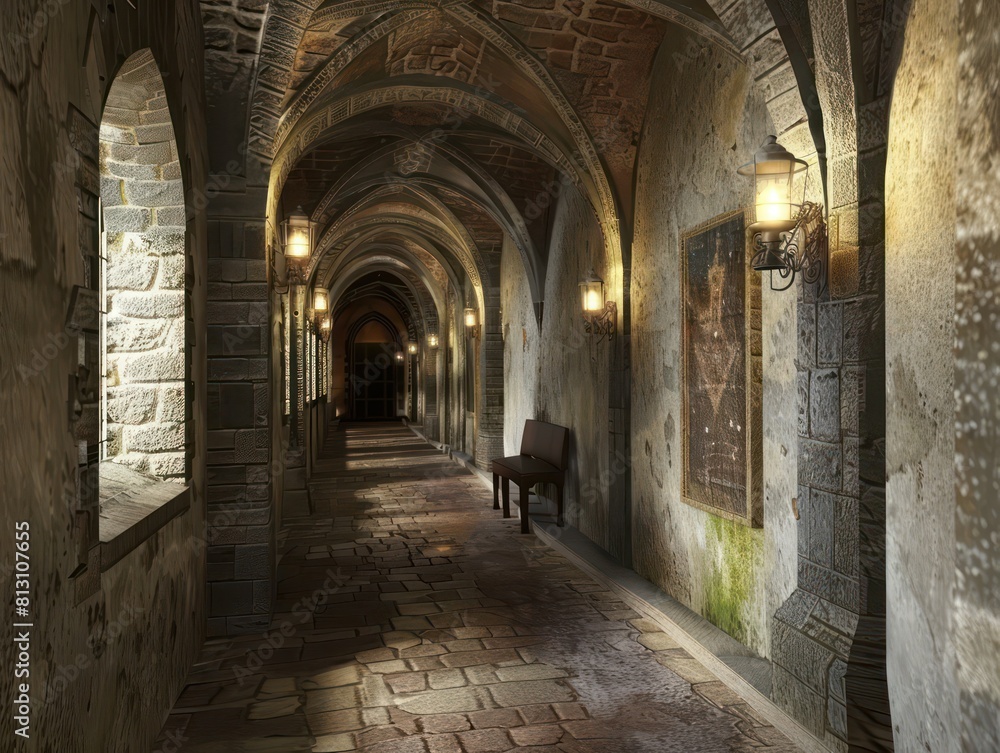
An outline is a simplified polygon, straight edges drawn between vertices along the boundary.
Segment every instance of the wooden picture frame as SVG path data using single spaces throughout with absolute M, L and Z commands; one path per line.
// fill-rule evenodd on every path
M 763 526 L 762 461 L 762 387 L 761 276 L 750 267 L 745 212 L 741 210 L 722 215 L 684 233 L 681 242 L 681 283 L 682 369 L 681 392 L 683 411 L 682 472 L 682 500 L 692 506 L 755 528 Z

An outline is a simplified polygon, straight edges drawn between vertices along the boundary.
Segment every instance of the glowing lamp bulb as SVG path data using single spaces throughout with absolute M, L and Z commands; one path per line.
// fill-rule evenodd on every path
M 587 302 L 586 309 L 591 312 L 600 310 L 601 304 L 599 293 L 593 289 L 587 292 Z
M 310 255 L 309 250 L 309 240 L 308 235 L 305 231 L 299 230 L 293 230 L 289 236 L 289 240 L 286 246 L 286 254 L 293 257 L 300 258 L 308 257 Z
M 757 198 L 757 220 L 762 222 L 787 221 L 791 219 L 791 211 L 790 198 L 787 190 L 780 190 L 784 187 L 777 185 L 777 181 L 768 181 L 762 185 Z
M 326 312 L 328 309 L 328 294 L 326 290 L 322 289 L 316 289 L 314 296 L 314 303 L 313 308 L 318 312 Z
M 292 258 L 309 258 L 312 253 L 313 229 L 314 225 L 301 206 L 283 221 L 282 226 L 285 255 Z
M 605 309 L 606 303 L 604 292 L 604 282 L 592 269 L 587 277 L 580 283 L 580 287 L 582 295 L 582 306 L 584 314 L 599 314 Z

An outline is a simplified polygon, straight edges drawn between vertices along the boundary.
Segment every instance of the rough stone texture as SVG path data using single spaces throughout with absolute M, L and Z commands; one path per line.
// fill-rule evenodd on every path
M 213 0 L 201 0 L 205 38 L 206 91 L 210 171 L 201 200 L 208 216 L 210 321 L 207 334 L 209 354 L 208 380 L 209 488 L 208 526 L 213 545 L 209 549 L 209 635 L 248 633 L 265 629 L 269 622 L 274 588 L 274 528 L 283 511 L 285 483 L 276 483 L 272 475 L 294 477 L 305 465 L 300 447 L 290 448 L 287 429 L 283 430 L 285 411 L 285 359 L 268 357 L 285 351 L 286 334 L 281 295 L 269 287 L 269 261 L 281 218 L 267 218 L 265 208 L 268 165 L 249 154 L 246 141 L 249 98 L 255 76 L 268 77 L 268 70 L 256 67 L 268 2 L 244 0 L 220 3 Z M 244 563 L 252 556 L 258 564 L 252 568 L 236 568 L 237 557 Z M 281 16 L 287 3 L 276 3 L 275 24 L 283 23 Z M 265 558 L 261 545 L 269 549 Z
M 260 635 L 209 641 L 163 729 L 158 746 L 181 734 L 188 749 L 204 753 L 235 750 L 486 753 L 519 750 L 625 753 L 792 751 L 790 743 L 693 659 L 606 590 L 533 537 L 518 537 L 517 524 L 494 513 L 481 482 L 396 424 L 343 424 L 330 436 L 311 482 L 315 512 L 282 527 L 277 609 L 268 630 Z M 244 588 L 227 598 L 249 599 Z
M 25 750 L 98 750 L 119 753 L 148 750 L 204 637 L 203 519 L 204 515 L 204 350 L 200 339 L 189 352 L 194 422 L 190 428 L 191 506 L 113 566 L 103 563 L 98 534 L 99 351 L 97 331 L 80 334 L 65 327 L 74 285 L 99 293 L 97 202 L 100 193 L 99 130 L 104 102 L 121 63 L 150 46 L 162 72 L 177 142 L 188 186 L 199 185 L 205 173 L 200 17 L 196 3 L 183 1 L 109 2 L 96 9 L 90 2 L 46 3 L 18 1 L 4 6 L 5 34 L 0 50 L 0 118 L 4 125 L 0 261 L 0 339 L 5 373 L 0 394 L 0 430 L 4 451 L 0 480 L 5 491 L 0 518 L 5 531 L 13 531 L 17 520 L 30 523 L 32 600 L 31 739 Z M 191 316 L 195 326 L 204 326 L 204 228 L 196 211 L 189 230 Z M 16 746 L 11 713 L 0 720 L 4 748 Z M 0 580 L 5 593 L 13 594 L 11 560 L 6 560 Z M 10 619 L 0 629 L 4 646 L 14 645 Z M 80 395 L 68 395 L 69 375 L 81 376 Z M 80 421 L 68 419 L 74 398 L 79 398 Z
M 505 341 L 505 454 L 518 454 L 525 419 L 535 418 L 571 428 L 570 459 L 565 492 L 567 521 L 601 546 L 609 549 L 609 519 L 612 482 L 629 466 L 623 456 L 624 468 L 615 472 L 609 448 L 608 395 L 608 369 L 612 344 L 591 339 L 585 332 L 579 305 L 579 283 L 593 265 L 600 276 L 610 281 L 609 263 L 601 252 L 602 240 L 591 213 L 578 192 L 568 189 L 555 207 L 545 299 L 545 313 L 540 330 L 525 287 L 526 277 L 522 263 L 509 252 L 503 270 L 504 288 L 503 307 L 505 320 L 509 325 Z M 613 287 L 606 290 L 609 301 L 618 299 Z M 552 495 L 552 489 L 538 489 L 544 495 Z M 592 248 L 590 257 L 578 250 Z
M 892 102 L 886 194 L 887 448 L 887 639 L 890 647 L 888 668 L 897 750 L 961 751 L 954 617 L 956 564 L 955 513 L 955 289 L 957 125 L 954 116 L 959 104 L 956 85 L 959 45 L 957 0 L 914 2 L 909 18 Z M 940 178 L 928 183 L 928 169 Z M 907 651 L 893 651 L 893 646 L 908 646 Z
M 275 589 L 314 585 L 276 568 L 278 522 L 310 509 L 306 477 L 318 468 L 326 425 L 320 386 L 300 353 L 316 342 L 303 323 L 285 327 L 286 267 L 277 237 L 282 217 L 301 201 L 322 229 L 311 282 L 347 282 L 334 300 L 357 295 L 364 277 L 392 270 L 400 284 L 385 304 L 398 312 L 407 338 L 438 330 L 439 350 L 420 358 L 415 418 L 433 438 L 485 465 L 491 455 L 516 451 L 524 417 L 545 417 L 574 429 L 570 517 L 589 537 L 774 661 L 773 698 L 832 748 L 888 749 L 894 727 L 901 750 L 997 748 L 995 556 L 985 543 L 996 530 L 995 205 L 996 39 L 995 6 L 972 0 L 711 0 L 689 3 L 529 0 L 440 4 L 303 0 L 202 0 L 199 15 L 190 3 L 9 0 L 7 42 L 0 46 L 0 187 L 0 321 L 2 428 L 11 448 L 0 483 L 12 495 L 5 522 L 29 515 L 38 526 L 46 644 L 43 683 L 83 652 L 87 670 L 63 691 L 63 717 L 48 703 L 37 719 L 45 749 L 84 739 L 100 750 L 143 750 L 199 637 L 205 604 L 212 634 L 258 633 L 273 623 Z M 289 563 L 338 560 L 358 576 L 348 607 L 313 612 L 321 634 L 277 650 L 265 675 L 287 658 L 317 663 L 350 640 L 355 679 L 257 677 L 248 688 L 189 687 L 183 717 L 218 689 L 218 711 L 189 721 L 197 736 L 253 723 L 259 749 L 463 750 L 582 745 L 603 732 L 584 703 L 565 699 L 566 687 L 603 694 L 622 678 L 570 676 L 570 665 L 528 660 L 515 630 L 478 611 L 512 604 L 545 612 L 551 590 L 475 606 L 492 573 L 437 598 L 435 572 L 392 573 L 395 566 L 450 568 L 440 499 L 433 500 L 431 524 L 415 524 L 413 496 L 375 496 L 358 486 L 349 501 L 387 525 L 368 540 L 332 513 Z M 678 235 L 750 198 L 733 173 L 768 131 L 826 172 L 809 189 L 840 221 L 828 289 L 763 295 L 765 518 L 763 531 L 724 524 L 679 502 Z M 119 380 L 108 392 L 109 450 L 150 474 L 190 478 L 193 508 L 104 574 L 96 541 L 101 400 L 98 334 L 64 329 L 73 286 L 99 291 L 98 197 L 102 195 L 110 244 L 108 341 Z M 621 314 L 615 343 L 590 343 L 583 333 L 576 282 L 594 264 Z M 122 62 L 147 43 L 162 70 L 165 92 L 136 107 L 107 91 Z M 707 701 L 735 709 L 725 689 L 664 647 L 656 659 L 690 675 Z M 957 209 L 940 199 L 936 163 L 959 165 Z M 521 709 L 514 727 L 504 682 L 553 700 Z M 407 711 L 456 707 L 414 737 Z M 468 304 L 480 306 L 484 336 L 473 346 L 460 317 Z M 110 652 L 107 636 L 126 605 L 143 607 Z M 894 719 L 883 701 L 884 614 Z M 285 422 L 285 373 L 295 375 L 295 412 Z M 102 732 L 81 736 L 85 707 Z M 257 638 L 215 643 L 239 654 Z M 365 604 L 377 589 L 397 612 Z M 524 563 L 501 558 L 497 578 Z M 407 706 L 366 702 L 400 695 Z
M 174 265 L 184 269 L 186 212 L 181 172 L 167 176 L 167 165 L 177 162 L 177 146 L 161 76 L 151 51 L 132 56 L 121 69 L 110 91 L 100 129 L 101 198 L 104 209 L 104 339 L 106 351 L 103 362 L 104 388 L 108 405 L 104 457 L 165 479 L 186 480 L 186 466 L 171 459 L 185 450 L 185 410 L 157 410 L 149 390 L 133 389 L 145 382 L 157 382 L 161 391 L 185 390 L 186 368 L 185 307 L 184 284 L 169 272 Z
M 501 267 L 504 346 L 504 402 L 506 410 L 504 444 L 504 456 L 519 453 L 524 421 L 528 418 L 533 418 L 539 385 L 536 377 L 542 346 L 538 333 L 538 324 L 534 314 L 528 281 L 524 266 L 513 244 L 508 241 L 504 248 Z
M 889 57 L 890 37 L 871 33 L 873 25 L 858 19 L 853 7 L 836 0 L 816 0 L 807 7 L 815 56 L 816 103 L 822 110 L 827 156 L 824 200 L 832 220 L 830 271 L 821 285 L 799 285 L 799 497 L 806 520 L 801 522 L 797 590 L 820 598 L 802 622 L 784 624 L 801 635 L 773 644 L 772 658 L 785 671 L 776 674 L 775 694 L 781 704 L 829 746 L 840 751 L 853 747 L 892 750 L 892 722 L 886 681 L 885 604 L 885 315 L 884 304 L 886 91 L 858 68 L 860 57 Z M 817 664 L 827 670 L 823 685 L 815 685 Z M 883 3 L 871 3 L 865 13 L 879 15 Z M 853 46 L 863 38 L 864 56 Z M 814 656 L 813 663 L 802 664 L 803 655 Z M 839 415 L 829 401 L 839 398 Z M 842 616 L 831 625 L 826 614 Z
M 764 655 L 769 656 L 772 615 L 794 585 L 794 533 L 790 497 L 794 496 L 795 448 L 792 438 L 797 418 L 783 401 L 792 389 L 792 358 L 786 338 L 794 332 L 789 302 L 765 290 L 766 329 L 764 378 L 766 398 L 765 526 L 756 531 L 718 519 L 681 501 L 682 425 L 681 411 L 680 236 L 684 231 L 741 206 L 748 198 L 749 187 L 736 181 L 735 171 L 763 141 L 767 117 L 746 69 L 720 52 L 679 60 L 668 51 L 685 45 L 687 36 L 678 31 L 670 36 L 656 66 L 656 85 L 640 150 L 633 280 L 633 413 L 632 464 L 635 516 L 633 528 L 636 570 Z M 681 106 L 694 113 L 687 126 L 677 122 L 674 115 Z
M 1000 281 L 1000 219 L 994 199 L 998 194 L 997 170 L 981 169 L 984 165 L 996 165 L 1000 146 L 997 127 L 998 60 L 1000 56 L 995 31 L 1000 20 L 997 5 L 961 0 L 957 32 L 962 44 L 959 62 L 958 207 L 958 231 L 956 297 L 956 411 L 955 470 L 957 566 L 954 619 L 961 715 L 962 751 L 986 750 L 1000 746 L 1000 671 L 995 648 L 1000 640 L 996 585 L 1000 569 L 1000 555 L 990 541 L 998 529 L 1000 419 L 996 397 L 1000 377 L 1000 314 L 996 294 Z
M 267 284 L 266 249 L 255 194 L 232 192 L 231 176 L 210 176 L 218 197 L 208 203 L 208 352 L 208 397 L 207 428 L 210 441 L 208 487 L 209 562 L 241 562 L 252 555 L 255 567 L 209 567 L 209 635 L 221 635 L 261 631 L 268 625 L 273 587 L 273 534 L 260 536 L 266 526 L 273 527 L 281 509 L 281 484 L 271 484 L 272 462 L 293 471 L 280 434 L 284 395 L 281 389 L 270 389 L 270 405 L 258 410 L 256 395 L 267 393 L 268 384 L 281 384 L 282 362 L 269 362 L 268 356 L 282 332 L 282 306 L 271 306 L 269 302 L 240 300 L 249 284 Z M 228 597 L 234 587 L 242 589 L 252 597 L 233 601 Z

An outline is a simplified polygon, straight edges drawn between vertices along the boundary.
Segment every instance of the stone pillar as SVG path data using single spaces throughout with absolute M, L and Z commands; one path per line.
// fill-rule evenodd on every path
M 84 273 L 83 286 L 75 289 L 65 320 L 67 338 L 77 338 L 72 348 L 76 355 L 76 372 L 69 375 L 71 390 L 67 397 L 71 407 L 69 427 L 77 450 L 76 484 L 67 484 L 65 494 L 76 502 L 71 507 L 78 566 L 70 576 L 74 586 L 73 603 L 79 603 L 100 589 L 99 484 L 101 405 L 100 374 L 101 360 L 99 334 L 100 286 L 99 199 L 100 194 L 98 126 L 90 121 L 71 104 L 66 115 L 71 151 L 66 169 L 72 171 L 77 199 L 80 246 Z
M 956 576 L 955 527 L 955 279 L 958 98 L 956 86 L 960 45 L 957 0 L 915 0 L 906 16 L 892 98 L 886 188 L 887 498 L 887 664 L 895 742 L 899 750 L 958 751 L 960 706 L 956 677 L 953 601 Z
M 486 307 L 479 346 L 480 357 L 478 386 L 480 390 L 477 415 L 476 465 L 483 470 L 488 470 L 492 459 L 504 456 L 503 420 L 504 396 L 504 348 L 500 317 L 500 287 L 490 287 L 485 292 Z
M 885 664 L 885 451 L 884 186 L 886 149 L 884 100 L 855 106 L 873 93 L 859 91 L 853 52 L 858 33 L 844 0 L 818 0 L 810 6 L 815 50 L 817 91 L 823 109 L 828 150 L 828 201 L 833 241 L 827 289 L 800 284 L 798 352 L 799 430 L 799 559 L 798 588 L 776 613 L 772 635 L 775 700 L 833 749 L 893 750 Z
M 283 467 L 284 477 L 284 493 L 288 511 L 303 514 L 308 510 L 308 451 L 310 450 L 306 416 L 308 401 L 306 375 L 307 324 L 306 320 L 307 288 L 301 284 L 291 283 L 289 287 L 290 344 L 290 380 L 289 451 L 285 454 Z
M 609 541 L 609 553 L 625 566 L 632 567 L 632 555 L 631 472 L 617 472 L 630 466 L 631 424 L 630 317 L 630 288 L 631 266 L 629 242 L 626 259 L 623 263 L 623 282 L 622 301 L 614 340 L 610 344 L 610 368 L 608 386 L 609 431 L 608 454 L 608 467 L 612 472 L 608 493 Z
M 273 601 L 274 515 L 271 470 L 271 443 L 281 414 L 272 408 L 281 388 L 269 379 L 272 335 L 268 286 L 266 200 L 270 161 L 247 145 L 248 95 L 259 72 L 257 63 L 267 9 L 262 3 L 238 0 L 203 15 L 204 37 L 210 41 L 204 51 L 205 100 L 211 105 L 205 113 L 210 171 L 204 185 L 199 187 L 199 200 L 206 204 L 209 223 L 208 314 L 208 539 L 208 627 L 210 635 L 260 631 L 268 626 Z M 273 397 L 269 385 L 279 392 Z
M 291 372 L 290 381 L 291 413 L 289 421 L 290 429 L 290 440 L 293 447 L 304 447 L 308 443 L 305 431 L 305 414 L 307 401 L 306 388 L 306 360 L 305 356 L 307 344 L 306 337 L 306 298 L 307 290 L 303 284 L 291 284 L 289 296 L 291 324 L 290 355 L 290 366 Z
M 443 370 L 441 366 L 444 350 L 447 346 L 447 334 L 439 330 L 438 337 L 439 344 L 437 348 L 428 348 L 426 355 L 420 360 L 423 371 L 423 407 L 422 422 L 426 436 L 438 441 L 440 437 L 439 406 L 439 396 L 442 392 Z
M 961 0 L 959 10 L 959 37 L 962 45 L 959 59 L 958 226 L 956 298 L 956 362 L 955 366 L 956 424 L 955 492 L 958 505 L 956 518 L 957 576 L 955 595 L 955 618 L 961 717 L 961 749 L 968 752 L 1000 749 L 1000 658 L 996 649 L 1000 642 L 1000 553 L 994 541 L 1000 526 L 1000 404 L 997 395 L 1000 384 L 1000 301 L 995 293 L 1000 289 L 1000 219 L 996 199 L 1000 192 L 1000 176 L 995 168 L 1000 157 L 1000 133 L 997 128 L 997 104 L 1000 85 L 1000 7 L 995 3 Z
M 270 395 L 268 386 L 270 330 L 264 225 L 257 213 L 247 206 L 247 219 L 220 219 L 209 222 L 208 385 L 208 541 L 208 628 L 210 636 L 264 631 L 269 624 L 272 605 L 274 559 L 270 467 Z

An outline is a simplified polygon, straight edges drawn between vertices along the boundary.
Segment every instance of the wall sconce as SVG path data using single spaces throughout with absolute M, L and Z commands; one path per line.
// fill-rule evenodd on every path
M 751 264 L 756 271 L 771 271 L 771 290 L 785 290 L 791 287 L 797 274 L 801 274 L 806 282 L 812 284 L 824 279 L 827 262 L 827 232 L 822 206 L 804 200 L 808 176 L 808 163 L 797 158 L 778 143 L 775 136 L 769 136 L 754 156 L 754 160 L 738 170 L 739 175 L 755 178 L 755 199 L 752 224 L 747 228 L 753 236 L 754 255 Z M 775 287 L 774 278 L 775 270 L 786 284 Z M 796 190 L 797 175 L 800 186 L 801 195 Z
M 465 309 L 464 315 L 465 325 L 473 338 L 480 338 L 481 328 L 479 323 L 476 309 L 471 307 Z
M 319 322 L 318 329 L 318 335 L 323 343 L 328 343 L 332 333 L 332 321 L 329 315 L 324 315 Z
M 313 307 L 316 312 L 326 313 L 329 308 L 329 293 L 325 288 L 315 287 L 314 292 Z
M 322 328 L 323 322 L 328 319 L 329 309 L 329 293 L 325 288 L 315 287 L 313 295 L 313 304 L 310 312 L 315 330 L 319 334 Z
M 599 335 L 599 342 L 605 338 L 612 340 L 617 330 L 617 304 L 613 301 L 607 301 L 605 297 L 604 282 L 592 268 L 588 275 L 580 284 L 583 314 L 586 325 L 586 332 L 592 336 Z
M 304 269 L 313 252 L 315 225 L 300 205 L 296 210 L 287 217 L 281 224 L 282 234 L 282 243 L 285 257 L 288 262 L 290 281 L 301 283 Z
M 411 356 L 418 354 L 418 346 L 416 342 L 411 341 L 408 345 L 408 352 Z
M 395 354 L 395 357 L 396 361 L 401 363 L 405 360 L 405 356 L 402 350 L 397 350 Z
M 431 348 L 437 348 L 439 344 L 439 338 L 437 334 L 428 334 L 428 346 Z
M 284 253 L 288 257 L 300 259 L 312 257 L 315 223 L 312 222 L 300 205 L 296 210 L 287 217 L 282 223 Z

